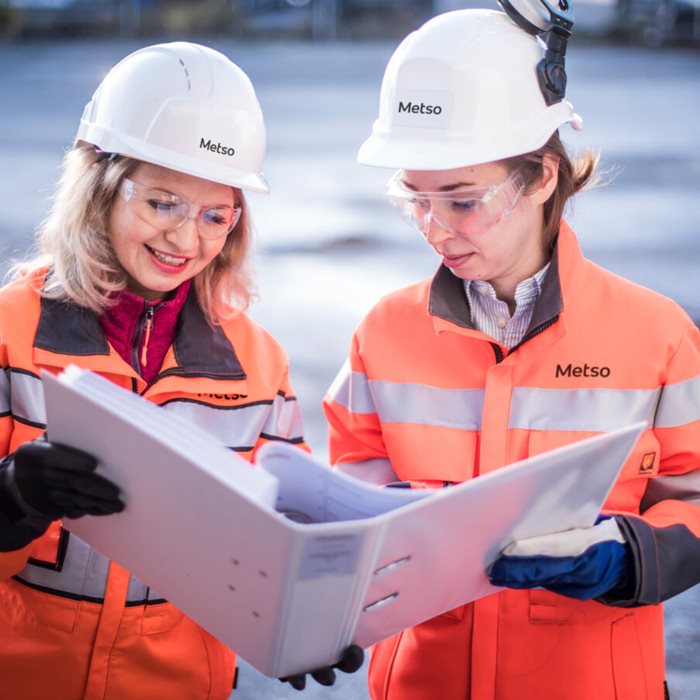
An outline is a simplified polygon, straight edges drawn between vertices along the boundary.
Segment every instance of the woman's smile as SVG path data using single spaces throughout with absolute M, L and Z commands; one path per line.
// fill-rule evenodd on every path
M 144 246 L 153 258 L 153 263 L 161 270 L 166 272 L 171 271 L 177 273 L 181 272 L 189 260 L 189 258 L 184 256 L 178 256 L 173 254 L 158 250 L 144 243 Z

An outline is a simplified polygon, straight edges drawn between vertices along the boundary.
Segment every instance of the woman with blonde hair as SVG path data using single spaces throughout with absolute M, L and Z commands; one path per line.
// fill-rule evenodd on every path
M 287 356 L 273 338 L 244 314 L 252 293 L 249 264 L 250 226 L 243 190 L 268 191 L 261 171 L 266 131 L 253 87 L 244 72 L 219 52 L 189 42 L 150 46 L 127 56 L 109 72 L 84 110 L 74 147 L 67 154 L 50 215 L 40 229 L 38 257 L 20 266 L 17 278 L 0 291 L 0 354 L 2 365 L 0 448 L 5 456 L 0 463 L 0 674 L 3 698 L 84 698 L 205 698 L 223 700 L 231 694 L 236 655 L 154 591 L 61 526 L 63 517 L 107 516 L 126 507 L 116 486 L 95 472 L 94 457 L 46 440 L 41 371 L 57 372 L 70 363 L 89 369 L 208 430 L 231 449 L 252 460 L 258 447 L 271 439 L 303 444 L 300 408 L 289 384 Z

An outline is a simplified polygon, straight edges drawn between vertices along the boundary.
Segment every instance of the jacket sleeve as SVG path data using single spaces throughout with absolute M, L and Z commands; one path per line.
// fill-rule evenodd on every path
M 289 380 L 289 371 L 286 367 L 276 395 L 271 405 L 255 447 L 255 452 L 263 444 L 270 441 L 282 441 L 299 446 L 308 451 L 304 437 L 303 420 L 300 405 Z
M 667 379 L 662 389 L 654 421 L 654 431 L 660 444 L 660 465 L 657 477 L 649 480 L 640 508 L 640 517 L 617 515 L 618 521 L 631 547 L 635 567 L 636 589 L 631 599 L 615 600 L 607 596 L 604 602 L 620 606 L 658 604 L 700 582 L 700 330 L 690 325 L 668 365 Z
M 27 538 L 25 533 L 26 523 L 21 522 L 14 522 L 5 513 L 0 513 L 0 581 L 11 577 L 25 566 L 31 546 L 31 542 L 18 549 L 16 544 L 18 536 L 22 542 L 26 542 Z M 0 457 L 6 457 L 9 452 L 13 429 L 9 375 L 5 362 L 0 373 Z M 5 354 L 3 347 L 1 354 Z
M 0 460 L 9 454 L 13 427 L 13 422 L 11 406 L 11 399 L 9 369 L 4 361 L 3 368 L 0 374 Z M 4 355 L 4 348 L 0 348 L 0 352 Z
M 352 341 L 349 359 L 343 365 L 324 398 L 323 407 L 329 426 L 329 449 L 331 463 L 363 462 L 367 460 L 385 459 L 388 457 L 382 434 L 380 419 L 372 393 L 372 389 L 358 346 L 358 340 L 356 335 Z

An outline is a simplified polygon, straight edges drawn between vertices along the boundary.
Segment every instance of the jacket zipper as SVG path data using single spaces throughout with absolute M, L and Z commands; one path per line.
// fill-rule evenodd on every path
M 153 324 L 154 311 L 153 307 L 148 306 L 147 313 L 144 341 L 140 359 L 141 367 L 147 367 L 147 356 L 148 344 Z
M 558 314 L 542 324 L 531 331 L 515 346 L 509 351 L 511 352 L 518 348 L 526 342 L 537 336 L 550 327 L 558 320 Z
M 534 329 L 524 336 L 518 344 L 509 350 L 509 355 L 525 343 L 540 334 L 554 324 L 558 318 L 558 313 L 557 315 Z M 496 359 L 497 364 L 503 361 L 505 356 L 499 345 L 495 343 L 491 343 Z
M 152 329 L 155 307 L 145 302 L 146 307 L 145 312 L 140 321 L 139 326 L 133 340 L 132 349 L 132 367 L 140 374 L 141 368 L 146 365 L 147 346 L 150 334 Z M 139 358 L 139 347 L 145 332 L 144 346 Z
M 501 348 L 498 344 L 494 343 L 490 343 L 493 349 L 495 355 L 496 361 L 497 365 L 498 364 L 503 361 L 504 357 L 504 353 L 502 352 Z

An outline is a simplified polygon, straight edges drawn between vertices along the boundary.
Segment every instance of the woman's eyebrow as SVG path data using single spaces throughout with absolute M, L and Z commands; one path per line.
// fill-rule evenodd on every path
M 136 183 L 136 184 L 149 189 L 156 190 L 165 194 L 175 197 L 181 198 L 182 197 L 167 186 L 158 184 L 147 183 L 145 182 L 143 183 Z
M 457 190 L 461 188 L 471 188 L 473 189 L 478 187 L 472 182 L 458 182 L 441 186 L 436 190 L 431 191 L 438 192 L 451 192 Z M 404 180 L 401 180 L 401 184 L 407 189 L 414 191 L 420 191 L 412 185 Z
M 153 189 L 183 201 L 190 202 L 189 198 L 184 197 L 180 194 L 173 191 L 168 186 L 152 185 L 144 185 L 143 186 Z M 235 193 L 233 199 L 233 204 L 229 202 L 228 203 L 221 201 L 222 202 L 200 205 L 208 208 L 214 208 L 212 209 L 227 207 L 235 207 L 240 205 L 236 200 Z

